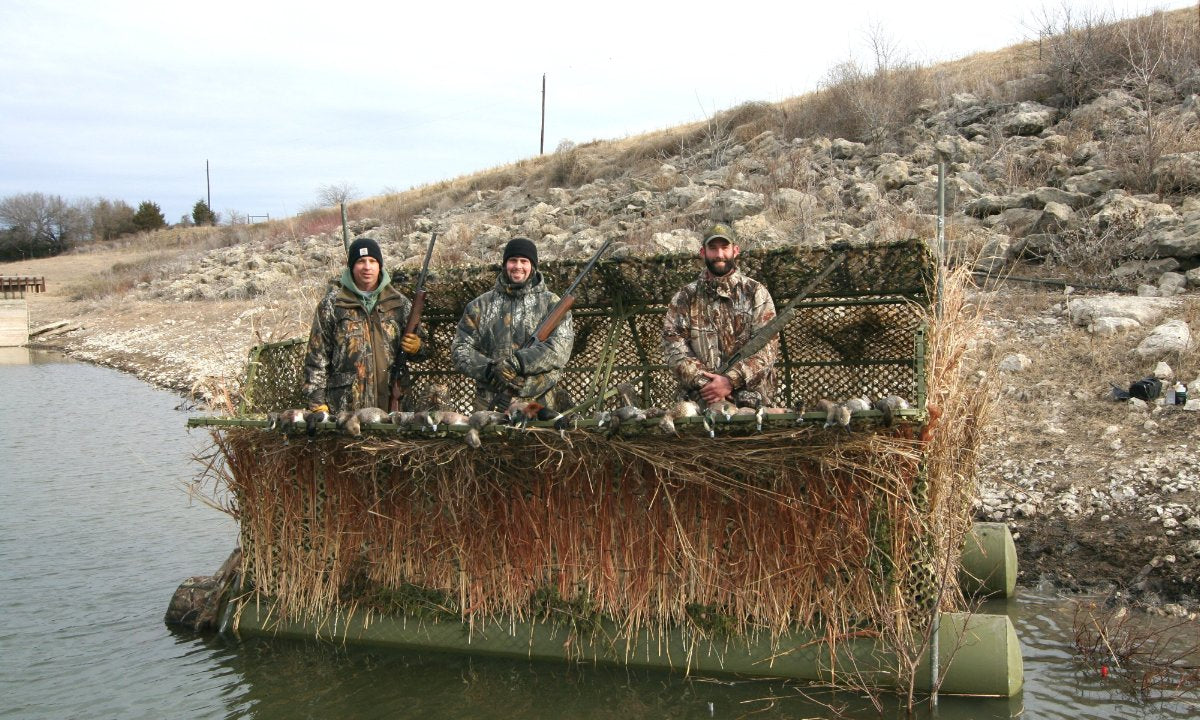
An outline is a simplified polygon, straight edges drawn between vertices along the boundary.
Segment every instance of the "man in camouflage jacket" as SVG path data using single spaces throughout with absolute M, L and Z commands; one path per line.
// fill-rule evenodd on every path
M 527 346 L 537 327 L 559 301 L 559 297 L 548 289 L 537 267 L 537 247 L 527 238 L 514 238 L 506 245 L 503 255 L 503 266 L 493 289 L 472 300 L 466 307 L 458 325 L 451 349 L 452 362 L 457 370 L 475 380 L 476 392 L 475 409 L 507 410 L 512 399 L 534 400 L 550 409 L 558 409 L 552 392 L 570 356 L 574 338 L 571 315 L 567 313 L 545 342 L 535 341 Z
M 318 305 L 313 319 L 304 366 L 305 382 L 303 388 L 310 409 L 337 412 L 372 407 L 387 409 L 393 372 L 403 388 L 408 386 L 407 359 L 420 360 L 428 356 L 424 329 L 418 325 L 416 333 L 404 334 L 411 307 L 411 301 L 392 285 L 390 275 L 382 266 L 382 255 L 378 242 L 369 238 L 358 238 L 349 246 L 347 267 L 338 279 L 331 282 L 328 291 Z
M 728 399 L 740 406 L 769 405 L 774 403 L 777 380 L 774 366 L 778 353 L 778 337 L 774 339 L 755 354 L 736 363 L 723 376 L 715 373 L 757 330 L 776 316 L 774 303 L 766 287 L 741 273 L 735 263 L 740 252 L 733 229 L 718 223 L 705 236 L 700 252 L 706 268 L 699 279 L 683 288 L 672 298 L 663 321 L 662 351 L 666 365 L 671 369 L 679 384 L 679 396 L 706 404 Z

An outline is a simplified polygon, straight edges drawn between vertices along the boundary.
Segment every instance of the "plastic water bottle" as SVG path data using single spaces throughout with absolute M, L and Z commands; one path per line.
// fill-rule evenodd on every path
M 1187 387 L 1182 382 L 1178 382 L 1175 388 L 1175 404 L 1181 406 L 1186 405 L 1187 401 Z

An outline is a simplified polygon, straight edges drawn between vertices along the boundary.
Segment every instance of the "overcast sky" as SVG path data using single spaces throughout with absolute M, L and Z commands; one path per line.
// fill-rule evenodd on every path
M 910 59 L 932 63 L 1035 38 L 1039 18 L 1065 4 L 1045 1 L 857 0 L 815 4 L 785 0 L 725 2 L 458 2 L 272 2 L 209 0 L 194 2 L 0 0 L 0 197 L 25 192 L 158 203 L 171 223 L 206 196 L 205 163 L 210 163 L 212 207 L 218 212 L 285 217 L 313 206 L 321 185 L 350 183 L 364 196 L 406 189 L 531 157 L 538 154 L 543 72 L 547 86 L 545 149 L 549 153 L 561 142 L 620 138 L 691 122 L 747 101 L 778 101 L 816 89 L 832 65 L 850 58 L 870 61 L 867 39 L 874 26 Z M 1073 0 L 1072 11 L 1128 15 L 1195 5 L 1194 0 L 1134 4 Z

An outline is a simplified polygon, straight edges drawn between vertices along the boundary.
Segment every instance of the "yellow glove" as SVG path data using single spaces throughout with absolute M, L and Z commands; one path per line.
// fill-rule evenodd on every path
M 419 352 L 422 343 L 420 337 L 414 333 L 409 333 L 402 336 L 401 348 L 407 355 L 414 355 Z
M 329 407 L 325 404 L 321 404 L 310 407 L 310 412 L 329 412 Z

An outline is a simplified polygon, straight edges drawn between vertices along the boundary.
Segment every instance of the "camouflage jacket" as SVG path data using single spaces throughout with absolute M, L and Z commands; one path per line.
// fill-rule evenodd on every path
M 663 321 L 662 351 L 665 362 L 678 381 L 681 395 L 699 401 L 699 389 L 707 379 L 700 371 L 715 372 L 749 339 L 753 332 L 773 319 L 776 314 L 773 301 L 766 287 L 736 270 L 723 277 L 711 277 L 706 271 L 699 279 L 680 290 L 671 300 Z M 734 364 L 727 374 L 734 389 L 734 401 L 743 405 L 758 399 L 768 406 L 774 402 L 777 380 L 774 366 L 778 353 L 778 337 L 774 339 L 755 354 Z
M 541 273 L 535 271 L 529 281 L 521 285 L 514 285 L 501 273 L 494 288 L 468 303 L 458 324 L 451 350 L 452 361 L 456 370 L 475 380 L 477 409 L 495 407 L 498 403 L 496 388 L 490 386 L 487 379 L 488 365 L 514 356 L 522 370 L 523 382 L 519 395 L 526 398 L 539 398 L 542 403 L 553 406 L 549 397 L 571 355 L 574 338 L 571 314 L 567 313 L 546 342 L 535 342 L 529 347 L 523 347 L 560 298 L 546 287 Z
M 399 347 L 411 307 L 410 300 L 390 284 L 390 277 L 385 271 L 382 275 L 373 310 L 368 314 L 362 298 L 346 285 L 350 282 L 348 273 L 331 283 L 327 293 L 317 306 L 312 324 L 304 366 L 305 379 L 303 392 L 311 407 L 326 403 L 332 412 L 369 407 L 387 408 L 390 395 L 390 376 L 394 358 L 400 357 L 399 378 L 403 387 L 409 386 L 407 362 L 409 358 Z M 421 350 L 410 359 L 423 360 L 430 354 L 424 327 L 418 326 L 417 334 L 422 338 Z

